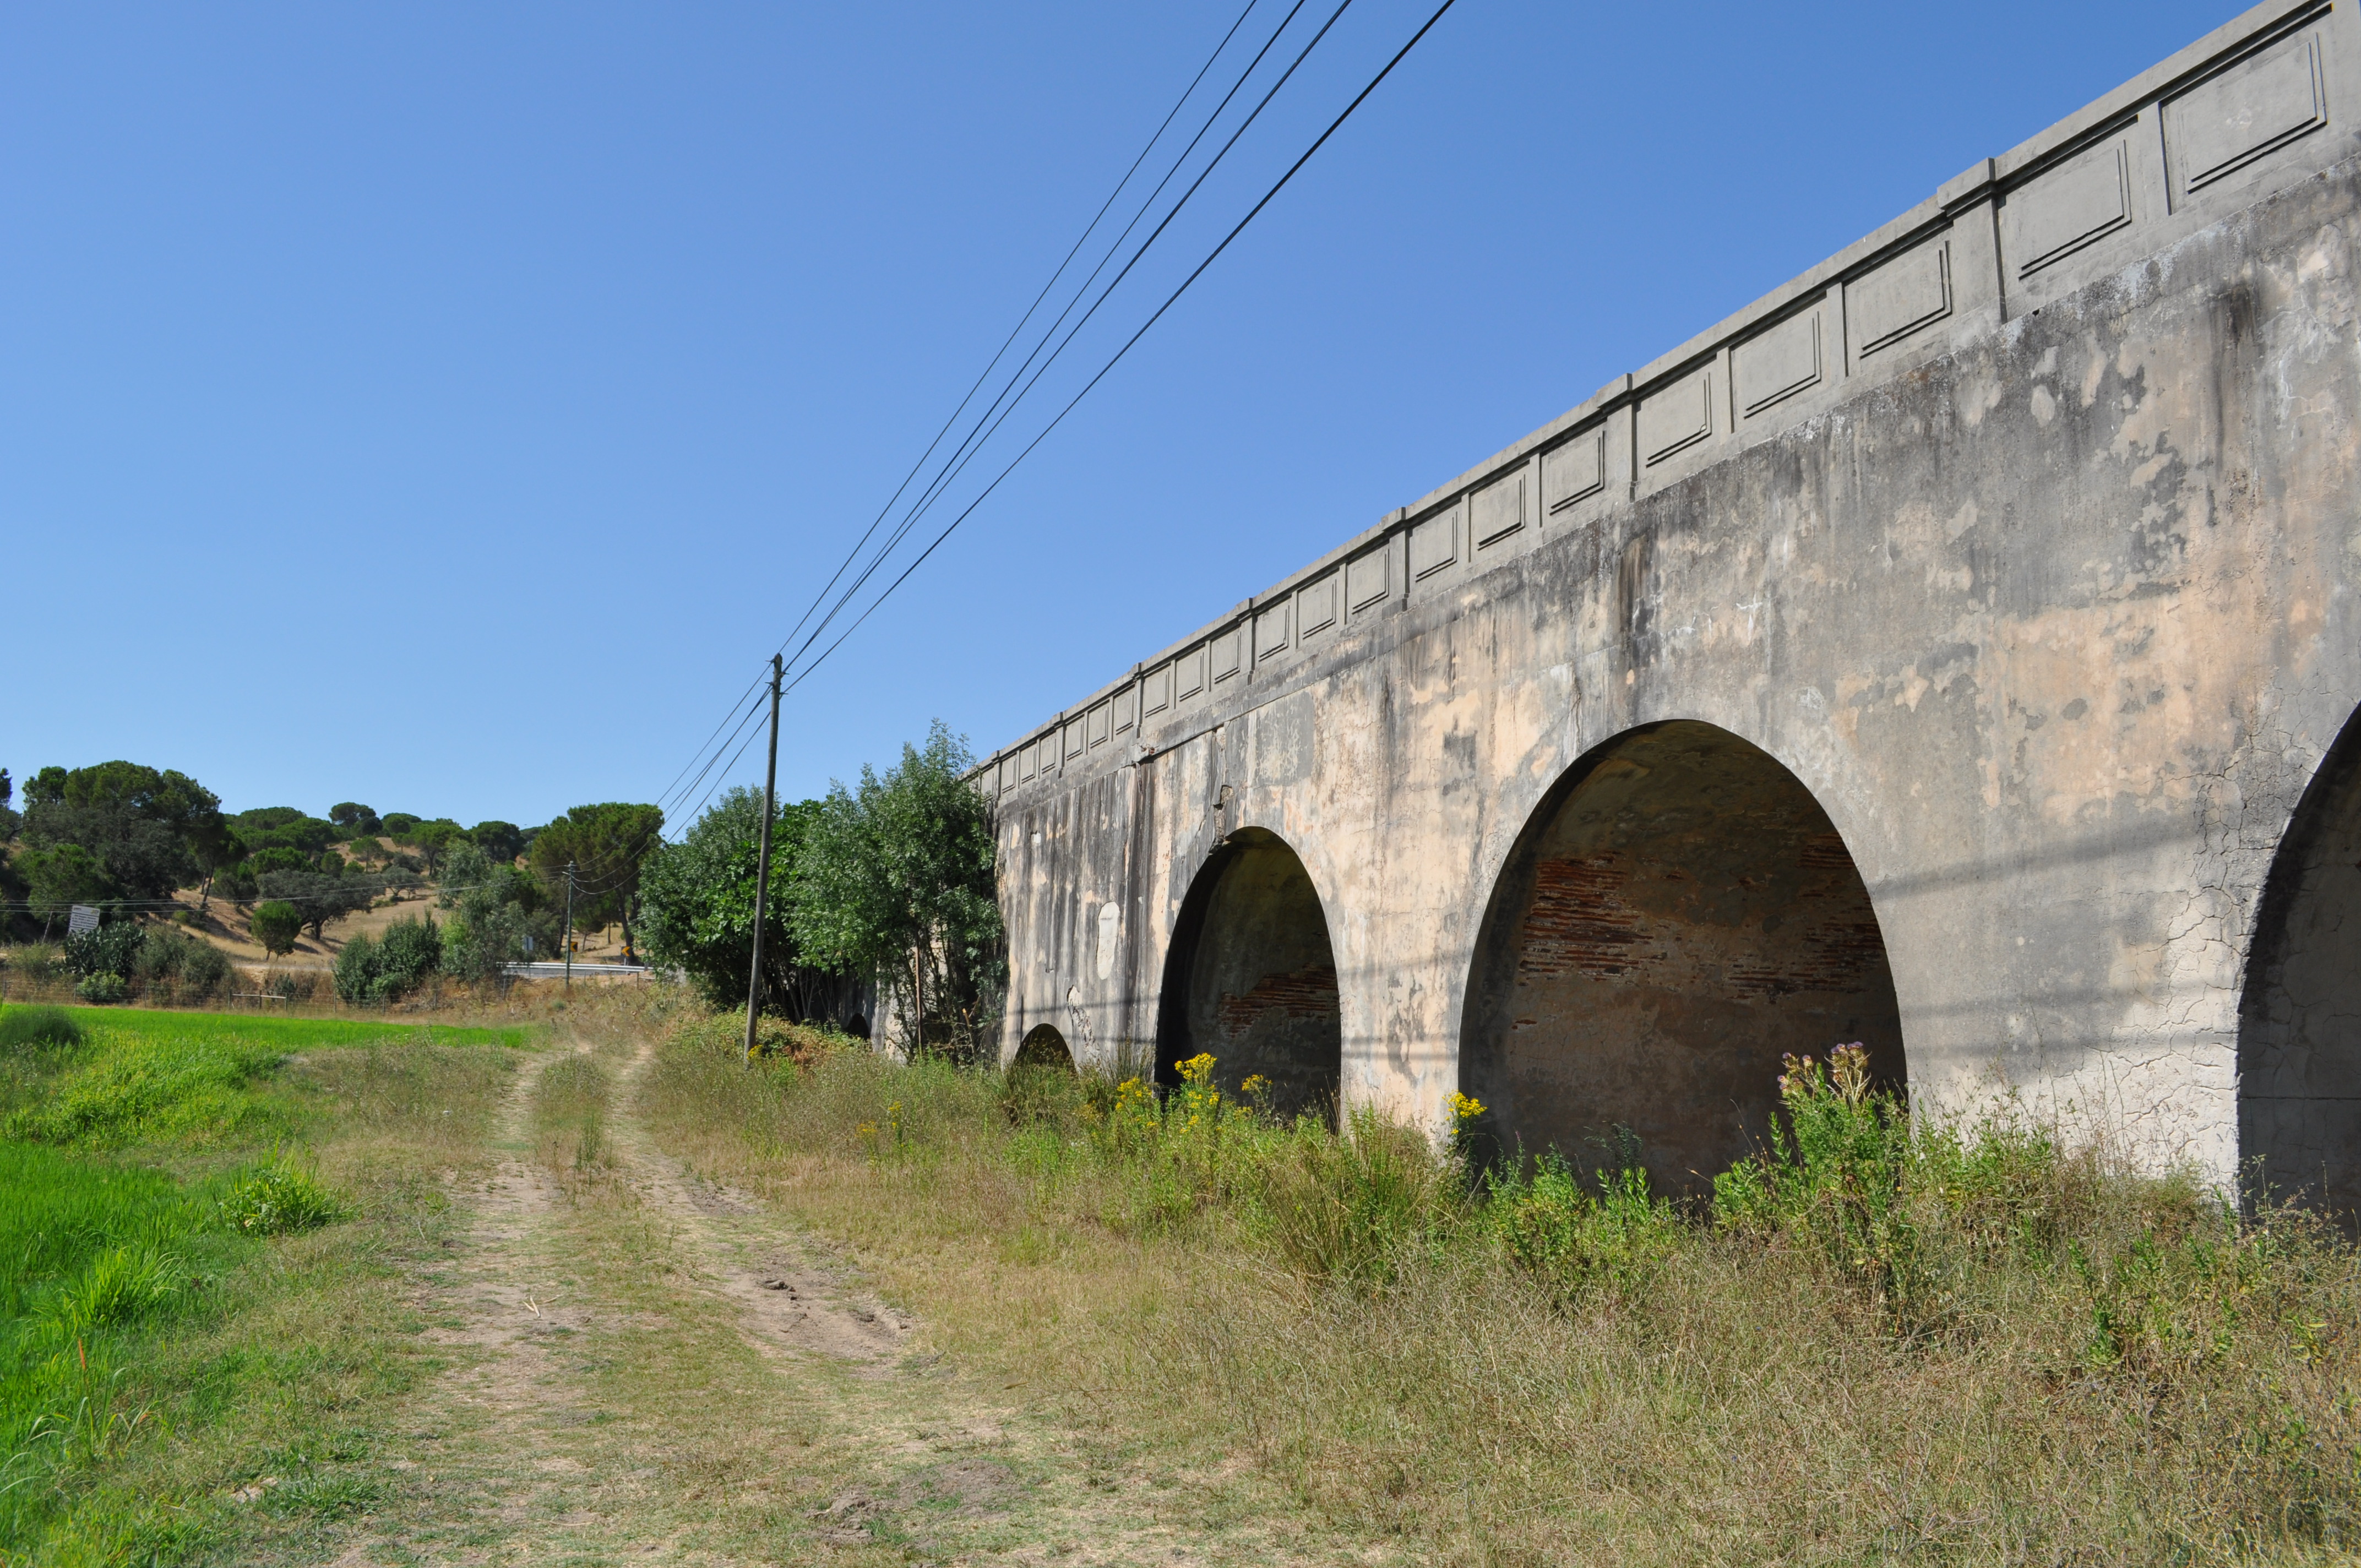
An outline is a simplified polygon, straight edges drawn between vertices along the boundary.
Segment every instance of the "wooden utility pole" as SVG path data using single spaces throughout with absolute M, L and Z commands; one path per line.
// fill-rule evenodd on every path
M 569 861 L 566 870 L 566 900 L 563 944 L 565 967 L 565 990 L 570 994 L 574 929 L 572 926 L 572 913 L 576 878 L 576 863 Z
M 766 773 L 759 840 L 757 884 L 753 913 L 752 951 L 744 1038 L 745 1060 L 751 1066 L 756 1057 L 756 1025 L 763 999 L 763 952 L 774 810 L 775 775 L 783 662 L 774 652 L 770 695 L 770 729 Z

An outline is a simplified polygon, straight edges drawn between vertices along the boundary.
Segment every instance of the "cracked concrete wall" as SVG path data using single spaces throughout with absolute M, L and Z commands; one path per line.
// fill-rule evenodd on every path
M 2306 793 L 2272 866 L 2256 923 L 2242 1007 L 2240 1049 L 2240 1145 L 2251 1184 L 2260 1190 L 2319 1201 L 2347 1213 L 2361 1213 L 2361 720 L 2350 722 Z
M 1759 747 L 1806 789 L 1861 874 L 1889 961 L 1908 1080 L 1921 1105 L 1963 1108 L 2013 1085 L 2039 1111 L 2228 1181 L 2239 1159 L 2241 999 L 2267 874 L 2304 789 L 2361 696 L 2356 415 L 2361 390 L 2352 258 L 2361 190 L 2350 137 L 2321 132 L 2314 164 L 2140 209 L 2147 216 L 2039 272 L 2005 252 L 2033 206 L 2004 167 L 1973 193 L 1910 221 L 1939 226 L 1951 313 L 1914 356 L 1860 361 L 1840 313 L 1832 378 L 1744 425 L 1743 323 L 1711 353 L 1625 382 L 1121 681 L 985 769 L 999 803 L 1013 962 L 1007 1043 L 1052 1021 L 1083 1056 L 1156 1034 L 1169 944 L 1196 872 L 1242 827 L 1268 829 L 1298 852 L 1324 914 L 1337 973 L 1343 1097 L 1441 1124 L 1457 1087 L 1478 936 L 1504 868 L 1550 793 L 1582 757 L 1638 726 L 1697 720 Z M 2203 88 L 2192 64 L 2026 156 L 2033 182 L 2058 159 Z M 1683 446 L 1653 410 L 1704 376 L 1708 437 Z M 1874 282 L 1892 246 L 1930 247 L 1916 228 L 1839 262 Z M 2343 10 L 2291 13 L 2303 27 L 2345 27 Z M 1813 310 L 1853 310 L 1842 277 Z M 2340 915 L 2306 944 L 2347 941 Z M 2279 31 L 2281 59 L 2312 35 Z

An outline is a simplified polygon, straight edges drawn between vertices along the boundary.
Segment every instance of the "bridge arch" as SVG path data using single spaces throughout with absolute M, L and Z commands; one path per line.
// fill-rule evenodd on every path
M 1062 1033 L 1054 1025 L 1045 1023 L 1037 1025 L 1025 1036 L 1010 1063 L 1011 1068 L 1039 1068 L 1062 1069 L 1069 1072 L 1075 1070 L 1075 1063 L 1070 1047 Z
M 1333 1112 L 1341 1080 L 1342 1029 L 1336 964 L 1324 905 L 1301 859 L 1288 842 L 1265 828 L 1243 828 L 1225 837 L 1198 871 L 1184 899 L 1167 954 L 1158 1023 L 1158 1076 L 1164 1082 L 1177 1081 L 1177 1064 L 1202 1052 L 1215 1058 L 1215 1083 L 1235 1093 L 1247 1077 L 1258 1075 L 1270 1082 L 1268 1103 L 1283 1115 L 1301 1111 Z
M 1490 1109 L 1487 1127 L 1502 1150 L 1557 1147 L 1580 1168 L 1601 1164 L 1619 1145 L 1635 1152 L 1661 1192 L 1695 1194 L 1766 1135 L 1784 1053 L 1824 1056 L 1838 1043 L 1863 1042 L 1877 1079 L 1898 1087 L 1906 1078 L 1898 1005 L 1884 944 L 1868 891 L 1842 839 L 1808 788 L 1767 751 L 1714 724 L 1679 719 L 1629 729 L 1580 757 L 1539 801 L 1499 872 L 1473 952 L 1461 1031 L 1461 1086 Z
M 2257 1195 L 2302 1199 L 2351 1217 L 2361 1213 L 2361 711 L 2347 721 L 2304 791 L 2275 852 L 2249 939 L 2238 1027 L 2238 1110 L 2240 1157 Z

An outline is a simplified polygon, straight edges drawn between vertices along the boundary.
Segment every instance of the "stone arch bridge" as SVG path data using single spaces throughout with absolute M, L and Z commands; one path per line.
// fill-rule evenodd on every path
M 2353 2 L 2262 5 L 2006 155 L 1979 162 L 1916 208 L 1124 674 L 983 762 L 976 784 L 996 800 L 1011 970 L 1004 1051 L 1063 1045 L 1075 1058 L 1213 1053 L 1227 1081 L 1263 1072 L 1286 1104 L 1376 1104 L 1435 1128 L 1464 1089 L 1528 1148 L 1627 1135 L 1667 1189 L 1692 1188 L 1761 1133 L 1781 1055 L 1855 1040 L 1921 1104 L 1964 1106 L 2009 1087 L 2047 1113 L 2224 1180 L 2258 1159 L 2275 1181 L 2361 1202 L 2361 312 L 2353 263 L 2361 204 L 2361 33 Z

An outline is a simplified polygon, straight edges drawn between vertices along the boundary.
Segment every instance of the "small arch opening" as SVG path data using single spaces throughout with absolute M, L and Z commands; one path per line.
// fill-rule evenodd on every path
M 1178 1081 L 1178 1064 L 1203 1052 L 1215 1058 L 1214 1083 L 1235 1094 L 1250 1076 L 1268 1081 L 1263 1102 L 1282 1116 L 1310 1111 L 1333 1115 L 1341 1078 L 1341 1015 L 1337 972 L 1323 906 L 1300 857 L 1282 839 L 1265 830 L 1246 828 L 1230 835 L 1198 872 L 1186 897 L 1166 963 L 1158 1031 L 1158 1079 L 1168 1085 Z
M 2361 1212 L 2361 715 L 2350 718 L 2307 787 L 2274 855 L 2258 908 L 2242 988 L 2238 1040 L 2238 1108 L 2240 1147 L 2249 1197 L 2301 1201 L 2340 1214 L 2349 1226 Z
M 1025 1036 L 1011 1064 L 1011 1068 L 1057 1069 L 1071 1073 L 1076 1069 L 1071 1053 L 1062 1034 L 1053 1025 L 1043 1024 L 1035 1027 Z
M 1712 724 L 1678 720 L 1626 732 L 1578 761 L 1536 808 L 1500 874 L 1477 944 L 1463 1020 L 1461 1084 L 1488 1108 L 1483 1129 L 1495 1155 L 1555 1147 L 1580 1170 L 1639 1162 L 1658 1191 L 1694 1198 L 1710 1190 L 1711 1179 L 1767 1138 L 1784 1054 L 1825 1058 L 1837 1044 L 1861 1042 L 1877 1081 L 1899 1089 L 1906 1075 L 1894 987 L 1870 894 L 1839 833 L 1806 787 L 1770 754 Z

